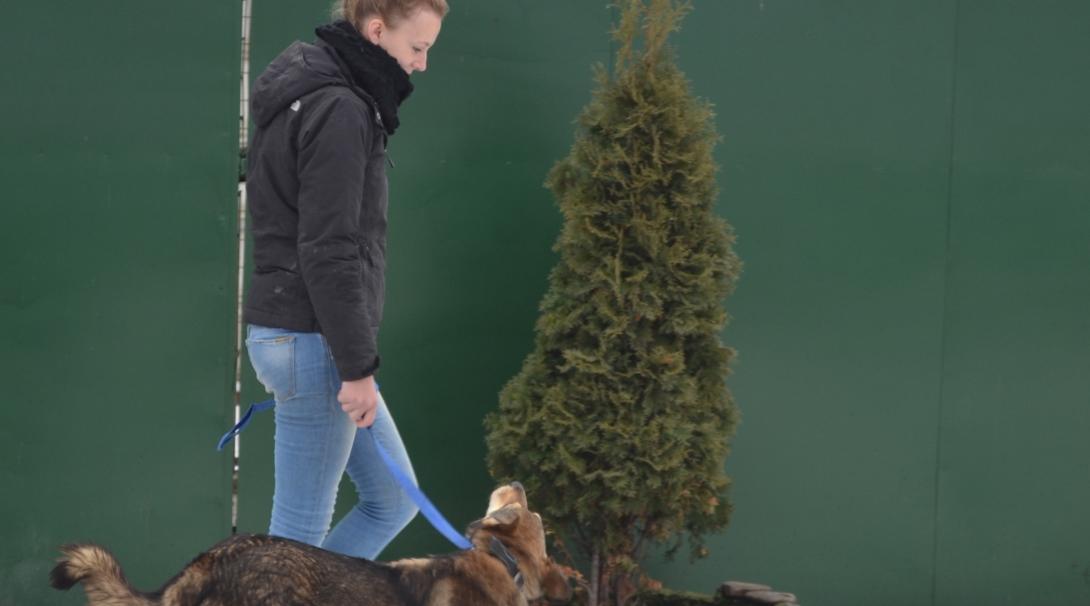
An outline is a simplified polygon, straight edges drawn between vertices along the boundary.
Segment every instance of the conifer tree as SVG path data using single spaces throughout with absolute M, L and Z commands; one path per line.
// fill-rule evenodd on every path
M 731 228 L 712 210 L 717 194 L 712 150 L 717 140 L 710 105 L 694 98 L 667 42 L 689 7 L 679 0 L 620 0 L 620 18 L 614 33 L 618 48 L 612 74 L 598 66 L 596 91 L 581 116 L 572 152 L 553 168 L 546 183 L 557 198 L 564 222 L 555 248 L 561 259 L 551 273 L 536 327 L 535 345 L 520 371 L 501 391 L 499 410 L 487 418 L 489 467 L 498 479 L 519 479 L 532 494 L 536 508 L 578 546 L 589 562 L 590 604 L 623 604 L 637 587 L 640 560 L 650 543 L 666 544 L 672 553 L 688 538 L 693 556 L 706 556 L 702 536 L 726 526 L 730 512 L 724 463 L 738 414 L 725 383 L 733 353 L 719 338 L 728 318 L 723 305 L 740 271 Z

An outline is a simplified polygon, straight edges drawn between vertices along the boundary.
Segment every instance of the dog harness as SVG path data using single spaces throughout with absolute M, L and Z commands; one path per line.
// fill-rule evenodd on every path
M 517 558 L 511 554 L 502 541 L 494 536 L 492 536 L 490 542 L 490 554 L 498 559 L 502 562 L 513 579 L 518 589 L 522 590 L 524 580 L 518 565 Z

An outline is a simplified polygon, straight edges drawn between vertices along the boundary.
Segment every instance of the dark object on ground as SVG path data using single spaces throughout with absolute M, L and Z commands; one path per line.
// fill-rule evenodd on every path
M 667 590 L 643 591 L 637 597 L 636 606 L 798 606 L 797 597 L 791 593 L 775 591 L 770 586 L 736 581 L 730 581 L 722 584 L 714 596 L 689 592 L 678 592 Z

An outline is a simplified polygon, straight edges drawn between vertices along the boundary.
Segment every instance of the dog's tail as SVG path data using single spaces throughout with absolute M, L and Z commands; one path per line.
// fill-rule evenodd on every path
M 138 592 L 128 583 L 118 562 L 106 549 L 93 544 L 75 544 L 61 547 L 62 556 L 50 574 L 51 585 L 58 590 L 67 590 L 76 584 L 82 582 L 90 606 L 153 606 L 159 602 L 150 599 L 148 595 Z

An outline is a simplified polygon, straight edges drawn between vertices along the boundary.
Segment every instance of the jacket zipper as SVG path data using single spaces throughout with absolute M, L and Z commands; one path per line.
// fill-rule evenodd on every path
M 375 116 L 377 123 L 383 132 L 384 142 L 384 155 L 388 168 L 392 169 L 397 167 L 388 151 L 388 149 L 385 143 L 387 139 L 386 130 L 380 113 L 376 108 L 375 112 Z

